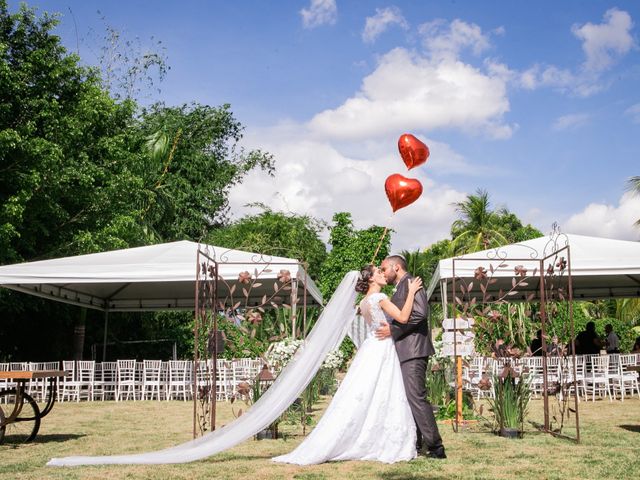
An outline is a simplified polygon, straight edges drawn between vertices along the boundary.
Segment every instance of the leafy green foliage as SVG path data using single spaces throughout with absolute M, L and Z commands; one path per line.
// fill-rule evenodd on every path
M 136 173 L 145 180 L 147 194 L 143 217 L 144 225 L 155 232 L 158 238 L 167 241 L 186 238 L 199 239 L 208 231 L 227 222 L 228 208 L 227 196 L 231 188 L 241 182 L 244 176 L 255 168 L 260 168 L 268 174 L 273 174 L 273 159 L 271 155 L 258 150 L 246 152 L 238 144 L 242 137 L 242 126 L 233 116 L 229 104 L 218 108 L 197 104 L 168 107 L 158 104 L 143 111 L 139 124 L 138 143 L 149 146 L 154 155 L 145 163 L 138 163 Z M 157 148 L 161 138 L 172 144 L 171 148 Z
M 492 382 L 494 391 L 494 397 L 489 399 L 489 405 L 495 416 L 496 427 L 499 429 L 508 428 L 524 431 L 524 421 L 528 411 L 528 406 L 531 395 L 529 381 L 526 376 L 521 377 L 517 379 L 509 375 L 494 375 Z
M 468 195 L 466 200 L 455 204 L 460 218 L 453 223 L 451 229 L 451 247 L 450 254 L 459 254 L 470 253 L 542 236 L 542 233 L 530 225 L 524 226 L 516 216 L 505 208 L 494 210 L 490 208 L 489 194 L 486 190 L 478 189 L 475 195 Z
M 288 214 L 283 212 L 276 212 L 264 205 L 260 205 L 263 209 L 262 213 L 242 218 L 227 226 L 211 231 L 205 239 L 207 243 L 224 247 L 298 259 L 308 264 L 308 272 L 313 278 L 317 278 L 322 264 L 327 255 L 325 246 L 319 236 L 324 228 L 323 223 L 307 215 Z
M 10 13 L 5 0 L 0 0 L 0 264 L 109 250 L 187 238 L 194 239 L 227 221 L 227 194 L 252 169 L 273 173 L 273 157 L 261 151 L 245 151 L 239 147 L 243 127 L 234 117 L 229 106 L 215 107 L 193 104 L 174 108 L 156 104 L 140 112 L 134 101 L 114 99 L 97 70 L 82 66 L 78 57 L 67 52 L 52 31 L 57 22 L 53 15 L 39 15 L 23 4 L 16 13 Z M 0 299 L 4 325 L 0 356 L 32 360 L 71 357 L 66 342 L 71 345 L 74 323 L 80 321 L 76 307 L 49 303 L 10 292 L 2 292 Z M 181 327 L 153 314 L 132 314 L 110 319 L 111 339 L 127 340 L 171 336 L 184 340 Z M 155 68 L 160 58 L 135 60 L 129 57 L 123 71 L 129 82 L 129 93 L 136 91 L 135 81 L 146 68 Z M 86 342 L 101 342 L 102 313 L 88 312 Z M 36 327 L 42 336 L 39 340 L 23 333 Z M 138 323 L 135 328 L 127 323 L 133 317 Z
M 80 66 L 76 55 L 68 55 L 57 38 L 49 33 L 56 24 L 55 18 L 48 15 L 36 19 L 35 13 L 23 4 L 15 15 L 8 12 L 5 1 L 0 6 L 0 158 L 0 259 L 3 263 L 62 254 L 94 251 L 144 243 L 145 234 L 133 219 L 131 204 L 140 199 L 140 184 L 130 176 L 128 165 L 135 160 L 128 131 L 135 107 L 131 102 L 115 103 L 101 87 L 99 78 L 93 70 Z
M 376 249 L 381 240 L 384 231 L 384 227 L 374 226 L 361 230 L 355 230 L 350 213 L 342 212 L 334 215 L 333 224 L 330 228 L 330 234 L 329 243 L 332 247 L 321 269 L 321 275 L 320 288 L 325 298 L 330 298 L 333 293 L 346 273 L 353 270 L 359 271 L 362 267 L 370 263 L 379 264 L 388 255 L 391 231 L 387 233 L 382 241 L 379 251 L 375 257 Z

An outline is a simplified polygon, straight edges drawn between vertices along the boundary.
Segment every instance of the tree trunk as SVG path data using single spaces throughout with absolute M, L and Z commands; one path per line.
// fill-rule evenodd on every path
M 83 359 L 83 355 L 85 335 L 86 316 L 87 312 L 86 308 L 80 308 L 80 314 L 77 319 L 74 327 L 73 342 L 74 360 L 78 361 Z

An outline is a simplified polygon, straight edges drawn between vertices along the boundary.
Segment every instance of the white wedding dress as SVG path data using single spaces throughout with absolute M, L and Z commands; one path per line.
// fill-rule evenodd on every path
M 274 458 L 276 462 L 304 465 L 343 460 L 371 460 L 389 463 L 409 460 L 416 457 L 416 428 L 405 393 L 399 361 L 392 338 L 378 340 L 373 334 L 385 317 L 379 302 L 387 295 L 376 293 L 363 298 L 360 306 L 367 325 L 367 337 L 358 350 L 346 375 L 323 416 L 307 438 L 291 453 Z

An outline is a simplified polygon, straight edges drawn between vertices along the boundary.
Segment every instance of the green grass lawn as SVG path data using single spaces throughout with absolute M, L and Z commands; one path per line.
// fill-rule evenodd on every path
M 301 429 L 295 426 L 283 425 L 286 440 L 247 441 L 228 451 L 202 461 L 179 465 L 141 466 L 103 466 L 62 468 L 46 467 L 45 463 L 51 458 L 71 455 L 96 455 L 141 452 L 168 447 L 190 439 L 192 403 L 186 402 L 102 402 L 57 404 L 51 414 L 43 420 L 39 436 L 35 443 L 17 446 L 9 444 L 0 445 L 0 479 L 243 479 L 358 479 L 365 478 L 395 480 L 412 478 L 427 479 L 473 478 L 492 479 L 522 478 L 533 479 L 640 478 L 640 399 L 618 401 L 581 402 L 580 407 L 582 441 L 580 445 L 531 430 L 521 440 L 511 440 L 494 436 L 482 423 L 461 433 L 454 433 L 450 425 L 441 424 L 440 429 L 447 449 L 448 459 L 443 461 L 420 458 L 410 462 L 388 465 L 372 462 L 339 462 L 307 467 L 290 466 L 270 463 L 271 457 L 290 451 L 302 440 Z M 233 419 L 230 405 L 222 402 L 219 406 L 219 424 L 225 424 Z M 541 420 L 542 401 L 533 400 L 530 417 L 535 420 Z

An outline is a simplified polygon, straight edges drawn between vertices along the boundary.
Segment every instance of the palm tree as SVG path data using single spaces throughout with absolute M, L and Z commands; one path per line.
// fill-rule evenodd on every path
M 615 317 L 618 319 L 631 324 L 634 325 L 640 324 L 640 299 L 636 298 L 629 298 L 627 299 L 622 299 L 616 300 L 616 310 Z
M 452 242 L 451 246 L 453 254 L 470 253 L 510 243 L 502 232 L 498 221 L 500 216 L 508 212 L 504 209 L 494 211 L 490 209 L 489 195 L 486 190 L 478 189 L 475 195 L 468 195 L 465 201 L 454 203 L 460 218 L 454 221 L 451 228 Z
M 632 192 L 637 195 L 640 195 L 640 176 L 634 176 L 629 179 L 627 183 L 627 190 Z M 638 219 L 634 224 L 635 226 L 639 226 L 640 228 L 640 219 Z
M 427 273 L 424 255 L 422 252 L 418 251 L 411 252 L 404 250 L 400 254 L 405 258 L 407 265 L 407 271 L 413 275 L 418 276 L 422 278 L 425 283 L 429 280 L 425 277 L 429 274 Z

